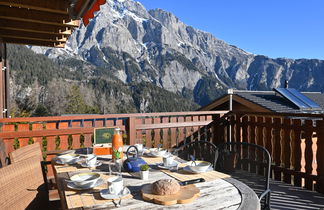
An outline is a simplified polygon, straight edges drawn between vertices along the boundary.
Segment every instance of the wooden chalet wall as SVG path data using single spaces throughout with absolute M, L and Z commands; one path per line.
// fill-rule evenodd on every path
M 5 118 L 9 116 L 9 106 L 8 108 L 9 102 L 8 104 L 9 100 L 9 71 L 8 62 L 6 58 L 6 44 L 2 42 L 1 38 L 0 40 L 0 86 L 0 118 Z

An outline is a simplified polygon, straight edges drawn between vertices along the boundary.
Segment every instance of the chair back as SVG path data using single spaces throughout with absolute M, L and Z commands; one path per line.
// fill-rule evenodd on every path
M 271 166 L 271 157 L 268 151 L 262 146 L 245 142 L 227 142 L 222 144 L 218 145 L 219 150 L 219 154 L 218 159 L 216 165 L 216 170 L 224 172 L 241 181 L 251 187 L 259 196 L 260 201 L 263 197 L 262 205 L 265 209 L 270 208 L 270 189 L 269 185 Z
M 0 203 L 1 209 L 13 209 L 17 210 L 24 209 L 31 209 L 35 208 L 42 209 L 42 207 L 47 207 L 46 205 L 48 200 L 48 196 L 44 187 L 44 183 L 41 166 L 38 157 L 32 157 L 27 159 L 11 164 L 0 169 L 0 185 L 1 189 L 0 198 Z
M 180 147 L 175 149 L 172 153 L 185 160 L 191 161 L 190 155 L 193 155 L 196 159 L 197 160 L 203 160 L 212 163 L 213 167 L 215 167 L 218 154 L 218 150 L 216 146 L 212 143 L 207 141 L 201 140 L 200 141 L 196 141 L 190 142 L 181 146 Z
M 20 148 L 9 153 L 9 155 L 11 163 L 20 162 L 18 161 L 24 160 L 31 157 L 38 157 L 40 162 L 41 160 L 42 162 L 43 158 L 41 148 L 39 143 L 37 142 L 33 143 L 35 144 L 31 144 Z

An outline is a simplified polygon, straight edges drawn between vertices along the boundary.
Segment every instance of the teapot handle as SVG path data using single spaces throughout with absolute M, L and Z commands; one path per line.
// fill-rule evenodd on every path
M 127 155 L 129 155 L 129 151 L 131 148 L 135 148 L 136 154 L 135 153 L 134 158 L 136 156 L 137 159 L 138 157 L 138 150 L 136 146 L 130 145 L 132 146 L 129 146 L 126 152 L 126 156 L 128 160 L 129 156 Z

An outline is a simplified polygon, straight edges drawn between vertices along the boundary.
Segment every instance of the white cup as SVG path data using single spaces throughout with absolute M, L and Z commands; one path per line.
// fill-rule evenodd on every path
M 86 164 L 89 166 L 95 165 L 97 162 L 97 156 L 93 154 L 89 154 L 88 156 L 87 154 L 86 160 Z
M 163 158 L 163 162 L 164 166 L 168 166 L 172 165 L 173 161 L 174 161 L 174 157 L 171 155 L 167 155 L 169 156 L 164 156 Z
M 143 144 L 135 144 L 134 146 L 137 148 L 139 153 L 141 154 L 143 151 Z
M 120 193 L 123 189 L 123 181 L 122 177 L 115 176 L 113 177 L 108 178 L 107 182 L 108 186 L 108 190 L 110 194 L 114 194 L 116 195 L 120 194 Z

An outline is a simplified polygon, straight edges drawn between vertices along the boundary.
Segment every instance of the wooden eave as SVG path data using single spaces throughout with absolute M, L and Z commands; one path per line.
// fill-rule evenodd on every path
M 69 12 L 69 0 L 57 0 L 53 1 L 35 0 L 0 0 L 0 37 L 4 42 L 8 43 L 43 46 L 56 47 L 63 47 L 69 36 L 73 33 L 74 28 L 79 27 L 79 20 L 71 20 Z
M 247 100 L 237 95 L 233 94 L 233 101 L 234 101 L 259 112 L 271 112 L 271 110 L 265 108 L 257 104 Z M 215 100 L 209 104 L 199 109 L 201 111 L 209 111 L 213 110 L 217 107 L 227 102 L 229 102 L 230 98 L 229 94 Z

